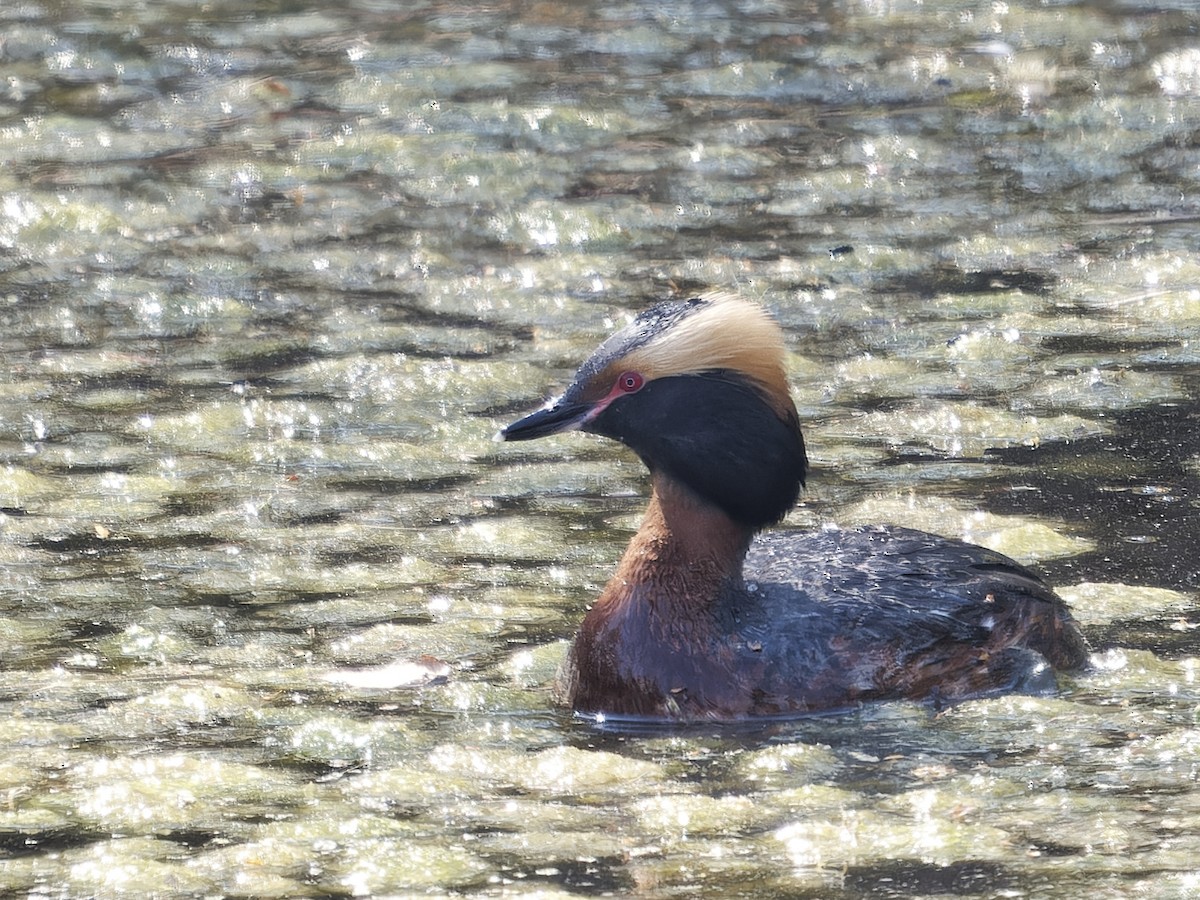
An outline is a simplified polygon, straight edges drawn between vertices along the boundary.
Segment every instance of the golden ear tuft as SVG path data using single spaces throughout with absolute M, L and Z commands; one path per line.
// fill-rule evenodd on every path
M 716 293 L 705 298 L 707 302 L 692 313 L 632 351 L 619 362 L 620 366 L 641 372 L 647 379 L 725 369 L 739 372 L 761 386 L 769 399 L 783 413 L 793 409 L 784 365 L 785 349 L 782 330 L 766 310 L 757 304 L 730 293 Z

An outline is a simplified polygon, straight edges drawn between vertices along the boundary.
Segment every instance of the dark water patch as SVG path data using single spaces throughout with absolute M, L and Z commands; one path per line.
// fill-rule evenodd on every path
M 972 271 L 950 266 L 941 266 L 890 279 L 876 289 L 885 294 L 906 293 L 929 299 L 943 293 L 954 294 L 976 294 L 999 293 L 1017 290 L 1035 294 L 1047 294 L 1055 285 L 1058 279 L 1053 273 L 1030 270 L 1005 270 L 997 269 Z
M 942 866 L 906 860 L 898 860 L 883 864 L 850 868 L 842 877 L 841 892 L 849 895 L 876 898 L 906 898 L 914 896 L 954 896 L 997 895 L 1017 888 L 1022 878 L 1010 867 L 985 861 L 964 861 Z
M 400 494 L 437 494 L 475 481 L 475 476 L 470 474 L 457 474 L 425 478 L 419 477 L 408 478 L 398 477 L 369 476 L 356 478 L 347 478 L 339 475 L 330 477 L 325 483 L 326 489 L 346 494 L 376 495 L 385 497 Z
M 108 621 L 92 620 L 77 622 L 72 631 L 72 637 L 77 640 L 91 640 L 101 637 L 109 636 L 118 632 L 124 623 L 116 621 Z
M 1179 346 L 1178 339 L 1165 339 L 1141 338 L 1136 335 L 1093 334 L 1093 335 L 1047 336 L 1041 340 L 1041 347 L 1045 352 L 1058 355 L 1077 354 L 1101 357 L 1118 352 L 1131 353 L 1175 348 Z
M 28 541 L 26 545 L 32 548 L 62 555 L 64 561 L 70 557 L 82 557 L 93 559 L 134 554 L 141 551 L 203 549 L 230 545 L 230 538 L 200 532 L 165 535 L 116 533 L 102 534 L 94 527 L 90 530 L 71 534 L 38 537 Z
M 1200 605 L 1168 617 L 1150 615 L 1131 620 L 1120 620 L 1101 626 L 1090 626 L 1086 629 L 1089 642 L 1096 649 L 1115 647 L 1150 651 L 1165 659 L 1180 660 L 1200 656 L 1200 635 L 1192 624 L 1200 614 Z
M 270 347 L 251 352 L 240 350 L 226 357 L 224 363 L 238 378 L 253 379 L 274 372 L 291 369 L 319 359 L 323 356 L 306 344 L 299 343 L 294 346 Z
M 989 456 L 1020 471 L 1021 489 L 988 491 L 988 504 L 997 511 L 1061 516 L 1086 522 L 1089 534 L 1100 542 L 1096 551 L 1045 567 L 1056 577 L 1114 580 L 1186 590 L 1200 588 L 1200 564 L 1194 549 L 1200 546 L 1200 478 L 1194 462 L 1200 454 L 1200 405 L 1190 403 L 1146 408 L 1107 416 L 1113 433 L 1068 443 L 993 451 Z
M 176 829 L 163 834 L 163 839 L 170 841 L 190 850 L 202 848 L 224 839 L 224 834 L 220 831 L 196 829 Z
M 40 830 L 33 828 L 26 830 L 13 830 L 9 827 L 0 828 L 0 854 L 6 859 L 12 859 L 30 855 L 51 854 L 89 845 L 105 838 L 108 835 L 81 827 L 77 828 L 65 827 Z
M 534 884 L 555 885 L 572 894 L 586 896 L 611 896 L 615 894 L 629 894 L 637 889 L 632 877 L 626 872 L 624 859 L 617 857 L 581 860 L 556 860 L 553 865 L 545 866 L 531 872 L 523 865 L 510 859 L 501 861 L 501 869 L 521 876 L 522 880 Z

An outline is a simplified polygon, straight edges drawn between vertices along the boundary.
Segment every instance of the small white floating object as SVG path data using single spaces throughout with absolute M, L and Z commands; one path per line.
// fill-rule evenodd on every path
M 432 657 L 422 657 L 417 660 L 399 660 L 382 666 L 340 670 L 323 675 L 325 681 L 359 689 L 390 689 L 421 686 L 449 678 L 450 666 L 443 661 Z

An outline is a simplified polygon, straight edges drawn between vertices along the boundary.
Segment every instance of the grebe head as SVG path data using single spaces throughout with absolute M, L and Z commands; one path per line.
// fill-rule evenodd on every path
M 721 294 L 707 298 L 663 303 L 644 311 L 629 325 L 605 341 L 580 368 L 566 391 L 541 409 L 503 429 L 497 437 L 507 441 L 526 440 L 570 430 L 580 430 L 613 438 L 632 448 L 654 474 L 671 478 L 742 524 L 756 529 L 780 520 L 795 503 L 804 480 L 807 457 L 786 378 L 783 335 L 777 323 L 760 306 L 733 295 Z

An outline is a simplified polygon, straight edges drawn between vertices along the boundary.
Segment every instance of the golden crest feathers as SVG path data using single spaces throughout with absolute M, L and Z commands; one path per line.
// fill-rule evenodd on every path
M 784 362 L 785 348 L 782 330 L 768 312 L 757 304 L 730 293 L 716 293 L 705 297 L 704 304 L 663 331 L 637 346 L 612 365 L 640 372 L 647 379 L 725 369 L 739 372 L 761 386 L 773 404 L 785 408 L 792 407 Z

